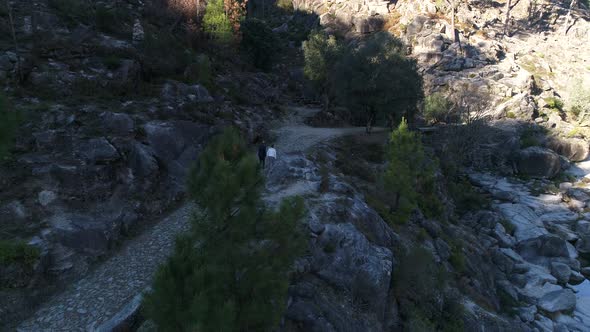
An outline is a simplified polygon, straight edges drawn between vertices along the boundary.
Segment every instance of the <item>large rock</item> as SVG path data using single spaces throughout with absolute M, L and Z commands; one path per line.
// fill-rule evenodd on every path
M 382 324 L 389 304 L 389 295 L 393 265 L 393 254 L 389 249 L 372 244 L 350 223 L 326 224 L 324 230 L 311 245 L 312 258 L 310 264 L 310 273 L 299 279 L 290 287 L 289 292 L 292 300 L 286 311 L 286 318 L 300 326 L 304 331 L 372 331 L 385 330 Z M 353 302 L 363 303 L 364 310 L 358 312 Z
M 131 152 L 129 156 L 129 165 L 135 176 L 144 177 L 148 177 L 155 174 L 159 168 L 158 163 L 156 159 L 154 150 L 149 146 L 136 142 L 132 147 Z
M 568 282 L 570 278 L 572 272 L 570 267 L 566 264 L 558 262 L 552 262 L 551 265 L 551 274 L 556 278 L 559 283 L 564 284 Z
M 571 312 L 575 307 L 576 303 L 576 299 L 575 295 L 572 290 L 568 289 L 563 289 L 548 293 L 540 299 L 537 305 L 539 309 L 549 313 L 566 312 Z
M 112 223 L 105 220 L 99 220 L 93 216 L 88 215 L 65 213 L 67 214 L 59 214 L 52 216 L 49 220 L 49 224 L 51 225 L 55 235 L 60 243 L 64 246 L 72 249 L 78 252 L 90 255 L 97 256 L 104 255 L 109 249 L 111 244 L 112 228 Z
M 116 160 L 120 157 L 119 153 L 113 145 L 105 138 L 101 137 L 88 140 L 82 143 L 79 149 L 79 154 L 85 159 L 88 164 L 94 164 L 107 162 Z
M 517 204 L 505 203 L 498 206 L 500 211 L 504 216 L 515 228 L 514 235 L 517 241 L 522 241 L 530 239 L 534 239 L 548 233 L 538 215 L 529 207 L 523 204 Z
M 529 147 L 520 151 L 516 159 L 518 172 L 526 176 L 541 178 L 551 178 L 557 175 L 561 170 L 562 164 L 559 155 L 549 149 L 533 146 L 534 147 Z
M 554 151 L 559 154 L 566 157 L 571 161 L 580 161 L 584 160 L 588 157 L 590 149 L 589 143 L 581 139 L 571 139 L 557 138 L 553 138 L 548 140 L 546 146 Z
M 167 81 L 163 86 L 160 94 L 161 100 L 168 102 L 186 102 L 205 103 L 212 102 L 213 100 L 206 88 L 201 85 L 197 84 L 193 85 L 189 85 L 182 83 L 174 81 Z
M 570 252 L 566 241 L 556 235 L 548 234 L 547 235 L 543 235 L 536 238 L 520 242 L 517 246 L 518 251 L 521 256 L 528 261 L 533 262 L 538 262 L 545 257 L 559 257 L 570 258 Z

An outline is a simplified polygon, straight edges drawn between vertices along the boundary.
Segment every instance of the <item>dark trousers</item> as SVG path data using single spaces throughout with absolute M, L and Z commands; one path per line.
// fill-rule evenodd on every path
M 261 163 L 263 170 L 265 167 L 265 162 L 266 156 L 262 156 L 260 155 L 257 157 L 259 157 L 260 165 Z

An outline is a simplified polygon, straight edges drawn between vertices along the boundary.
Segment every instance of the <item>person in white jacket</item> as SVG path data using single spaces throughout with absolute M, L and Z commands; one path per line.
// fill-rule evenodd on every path
M 277 152 L 275 148 L 273 143 L 267 150 L 267 155 L 266 153 L 267 161 L 269 168 L 273 166 L 273 165 L 276 160 L 277 156 Z

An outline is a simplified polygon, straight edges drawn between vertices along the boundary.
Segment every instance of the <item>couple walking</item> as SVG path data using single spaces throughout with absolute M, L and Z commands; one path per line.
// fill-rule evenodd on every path
M 277 157 L 277 153 L 275 148 L 273 144 L 272 144 L 268 147 L 266 146 L 264 141 L 261 141 L 263 142 L 259 145 L 258 152 L 258 157 L 263 169 L 265 168 L 266 160 L 268 160 L 269 166 L 272 167 Z

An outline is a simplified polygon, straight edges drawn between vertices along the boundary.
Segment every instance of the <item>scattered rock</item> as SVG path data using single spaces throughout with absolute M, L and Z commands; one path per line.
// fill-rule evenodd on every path
M 571 312 L 575 308 L 576 302 L 576 298 L 574 293 L 569 289 L 564 289 L 551 292 L 542 297 L 537 305 L 539 309 L 549 313 L 566 312 Z
M 44 190 L 39 193 L 38 198 L 39 204 L 40 204 L 44 207 L 48 206 L 51 203 L 57 199 L 57 195 L 52 191 L 46 190 Z

